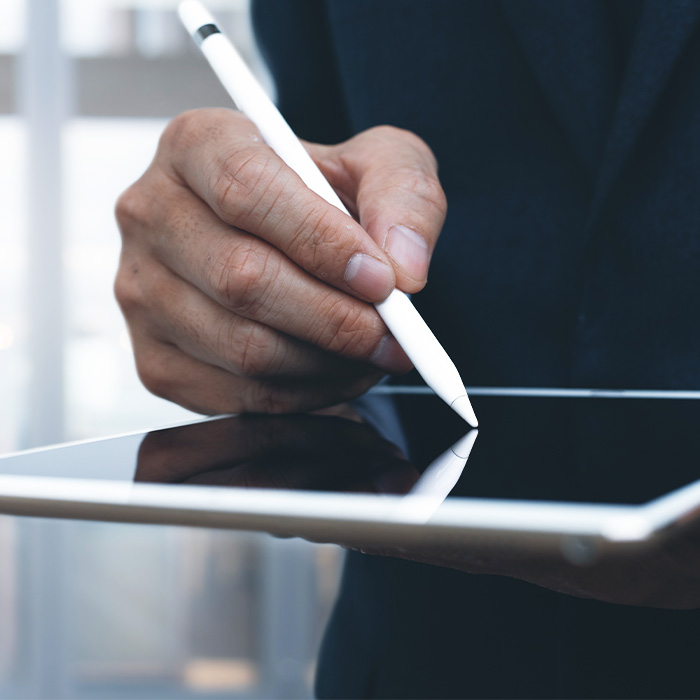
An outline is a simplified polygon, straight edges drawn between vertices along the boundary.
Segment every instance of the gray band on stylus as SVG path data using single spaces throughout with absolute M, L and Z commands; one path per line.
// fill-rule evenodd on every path
M 193 33 L 193 38 L 198 45 L 201 45 L 204 40 L 208 37 L 213 34 L 220 33 L 219 28 L 214 24 L 205 24 L 198 28 L 194 34 Z

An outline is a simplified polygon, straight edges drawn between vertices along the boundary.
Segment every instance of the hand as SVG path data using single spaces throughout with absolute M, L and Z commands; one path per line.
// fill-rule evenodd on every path
M 345 546 L 370 554 L 396 557 L 477 574 L 499 575 L 524 580 L 560 593 L 616 604 L 680 610 L 700 608 L 700 526 L 697 522 L 687 524 L 682 530 L 674 532 L 654 548 L 646 551 L 624 555 L 605 554 L 587 565 L 578 565 L 568 562 L 559 554 L 535 554 L 491 545 L 447 546 L 368 547 L 362 542 L 344 542 Z
M 267 147 L 251 122 L 235 111 L 214 109 L 186 113 L 175 119 L 164 132 L 154 160 L 142 178 L 120 197 L 116 212 L 124 244 L 114 290 L 130 329 L 139 376 L 151 392 L 206 414 L 249 411 L 275 413 L 298 411 L 340 402 L 363 393 L 386 372 L 403 373 L 412 366 L 371 305 L 385 298 L 396 287 L 413 294 L 426 283 L 429 259 L 443 223 L 446 206 L 432 153 L 416 135 L 389 127 L 374 128 L 336 146 L 306 145 L 314 159 L 358 221 L 354 220 L 307 189 L 298 176 Z
M 147 434 L 140 446 L 134 480 L 138 482 L 174 482 L 198 485 L 402 494 L 408 492 L 420 475 L 397 446 L 379 436 L 373 428 L 361 422 L 357 415 L 349 417 L 346 411 L 323 414 L 304 414 L 289 416 L 240 416 L 196 423 Z

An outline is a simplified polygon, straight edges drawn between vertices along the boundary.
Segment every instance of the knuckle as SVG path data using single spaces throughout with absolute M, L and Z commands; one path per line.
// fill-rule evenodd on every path
M 296 260 L 303 261 L 303 268 L 313 274 L 317 274 L 327 266 L 327 253 L 333 251 L 334 258 L 338 252 L 337 247 L 332 245 L 337 237 L 333 229 L 332 217 L 329 210 L 314 207 L 308 211 L 304 218 L 289 239 L 288 248 L 289 255 Z
M 236 368 L 238 372 L 246 378 L 256 380 L 264 379 L 276 375 L 281 368 L 282 356 L 280 352 L 280 338 L 265 327 L 258 324 L 251 324 L 244 330 L 238 329 L 231 332 L 224 344 L 223 352 L 228 358 L 229 364 Z
M 113 289 L 115 297 L 120 307 L 124 313 L 133 309 L 135 302 L 135 296 L 133 289 L 133 285 L 130 279 L 120 269 L 115 278 Z
M 140 380 L 146 389 L 151 393 L 158 397 L 168 399 L 175 394 L 176 384 L 176 379 L 172 374 L 168 373 L 161 359 L 155 349 L 135 351 L 136 370 Z
M 196 109 L 186 111 L 178 115 L 170 121 L 162 132 L 159 143 L 159 151 L 170 151 L 173 149 L 181 149 L 185 146 L 195 142 L 200 139 L 203 130 L 212 124 L 208 116 L 208 110 Z
M 414 132 L 398 127 L 390 125 L 378 125 L 367 130 L 366 133 L 369 137 L 379 139 L 384 142 L 399 142 L 404 148 L 407 146 L 411 147 L 418 151 L 422 156 L 429 156 L 434 163 L 434 156 L 431 149 L 423 139 Z
M 253 327 L 248 333 L 242 349 L 241 362 L 241 370 L 245 377 L 256 379 L 262 379 L 273 376 L 281 369 L 281 355 L 279 351 L 279 339 L 270 338 L 271 334 L 266 332 L 260 327 Z
M 137 308 L 142 306 L 143 299 L 140 285 L 137 280 L 139 269 L 138 263 L 129 263 L 121 262 L 114 280 L 113 290 L 115 297 L 122 312 L 127 319 Z
M 249 410 L 269 414 L 280 414 L 289 413 L 298 410 L 298 399 L 294 398 L 293 394 L 282 389 L 273 384 L 261 382 L 260 383 L 251 383 L 249 397 Z
M 133 227 L 146 221 L 148 217 L 149 208 L 145 199 L 141 194 L 141 190 L 138 182 L 129 187 L 118 197 L 115 207 L 115 217 L 118 225 L 123 237 L 125 237 Z
M 236 248 L 221 258 L 218 265 L 212 267 L 212 287 L 225 306 L 232 311 L 245 317 L 255 316 L 266 301 L 271 282 L 276 276 L 277 271 L 273 269 L 270 252 L 249 245 Z
M 366 359 L 370 357 L 383 337 L 383 333 L 379 332 L 375 324 L 368 322 L 366 311 L 359 301 L 357 304 L 348 303 L 345 299 L 341 299 L 332 306 L 321 322 L 313 340 L 314 343 L 333 352 L 356 359 Z
M 421 169 L 414 169 L 407 174 L 406 185 L 413 195 L 430 204 L 437 209 L 441 211 L 446 211 L 447 205 L 446 197 L 442 187 L 437 177 Z
M 384 143 L 393 143 L 395 149 L 400 149 L 404 151 L 408 149 L 412 151 L 416 157 L 417 169 L 423 171 L 427 179 L 433 179 L 442 193 L 442 189 L 437 178 L 438 163 L 429 145 L 416 133 L 398 127 L 386 125 L 381 125 L 371 128 L 366 132 L 371 139 L 376 139 Z
M 398 127 L 390 125 L 377 125 L 367 130 L 367 135 L 372 137 L 379 138 L 383 140 L 390 139 L 399 139 L 404 138 L 408 135 L 413 135 L 412 132 L 407 131 Z
M 251 131 L 252 123 L 240 113 L 234 110 L 223 108 L 197 108 L 180 113 L 167 124 L 161 135 L 159 142 L 158 152 L 164 154 L 184 151 L 195 145 L 205 142 L 220 144 L 223 139 L 227 139 L 233 131 L 242 133 Z
M 278 163 L 270 157 L 267 151 L 256 145 L 250 145 L 230 152 L 214 167 L 213 182 L 211 188 L 214 206 L 222 213 L 225 219 L 242 227 L 251 214 L 260 212 L 271 192 L 273 184 L 280 170 Z M 267 212 L 262 212 L 263 217 Z
M 446 196 L 438 179 L 435 175 L 419 167 L 409 166 L 390 166 L 383 173 L 381 179 L 384 183 L 376 188 L 373 194 L 395 198 L 399 197 L 404 203 L 408 203 L 416 214 L 428 215 L 432 221 L 436 213 L 439 218 L 444 219 L 447 209 L 447 201 Z

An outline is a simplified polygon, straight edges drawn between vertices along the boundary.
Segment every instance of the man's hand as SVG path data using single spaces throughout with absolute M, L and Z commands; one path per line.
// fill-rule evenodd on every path
M 207 415 L 228 412 L 289 412 L 333 404 L 361 394 L 386 373 L 403 373 L 412 366 L 371 305 L 386 298 L 395 286 L 409 293 L 418 292 L 426 282 L 430 257 L 445 218 L 446 204 L 431 151 L 416 135 L 390 127 L 376 127 L 336 146 L 305 145 L 357 221 L 318 197 L 264 144 L 255 126 L 239 113 L 221 109 L 189 111 L 175 119 L 163 133 L 155 158 L 146 173 L 120 197 L 116 212 L 124 244 L 114 290 L 130 329 L 139 375 L 149 391 Z
M 324 491 L 406 494 L 421 476 L 398 447 L 386 440 L 358 417 L 347 419 L 347 411 L 339 415 L 315 413 L 284 416 L 240 416 L 200 422 L 147 434 L 140 446 L 134 480 L 138 482 L 172 482 L 203 485 Z

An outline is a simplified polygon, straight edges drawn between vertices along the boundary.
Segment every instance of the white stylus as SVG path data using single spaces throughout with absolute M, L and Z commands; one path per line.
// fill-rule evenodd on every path
M 479 432 L 478 430 L 470 430 L 465 435 L 432 462 L 424 471 L 421 476 L 411 489 L 400 501 L 393 516 L 397 521 L 420 523 L 427 522 L 442 504 L 458 482 L 464 470 Z
M 220 31 L 211 15 L 198 0 L 184 0 L 179 6 L 180 18 L 238 108 L 256 125 L 265 141 L 289 167 L 293 169 L 310 189 L 343 212 L 348 213 L 345 207 L 292 130 L 255 78 L 231 43 Z M 476 427 L 478 422 L 456 367 L 405 293 L 395 289 L 385 300 L 375 305 L 380 316 L 428 385 L 468 423 Z

